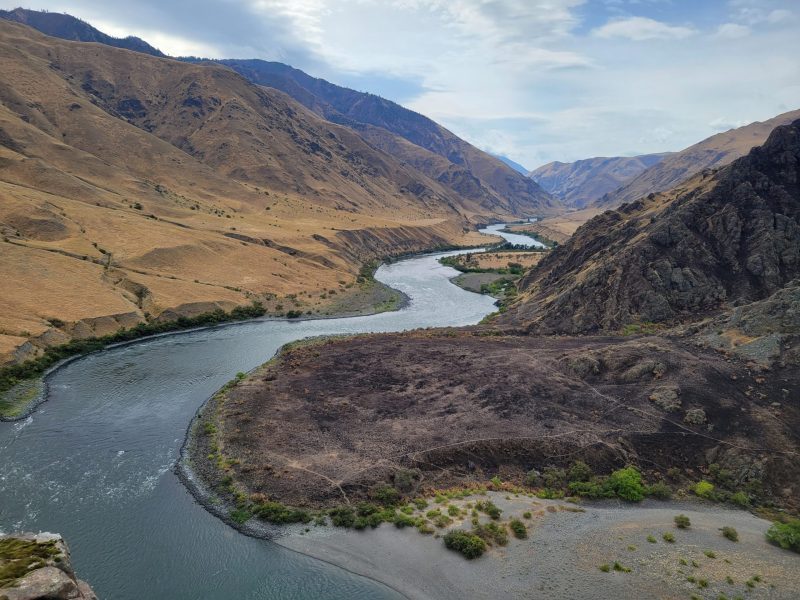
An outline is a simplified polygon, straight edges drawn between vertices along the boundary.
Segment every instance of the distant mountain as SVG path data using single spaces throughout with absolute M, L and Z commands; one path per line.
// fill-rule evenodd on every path
M 261 301 L 273 312 L 326 310 L 324 305 L 356 291 L 351 285 L 364 262 L 382 257 L 457 244 L 479 243 L 474 224 L 513 217 L 509 203 L 473 201 L 372 144 L 353 129 L 327 121 L 279 90 L 254 84 L 228 67 L 214 64 L 198 65 L 103 45 L 68 41 L 44 35 L 28 26 L 0 18 L 0 279 L 15 282 L 0 291 L 0 359 L 33 357 L 42 346 L 66 342 L 72 337 L 101 335 L 148 320 L 196 314 Z
M 447 189 L 484 209 L 521 216 L 548 214 L 556 210 L 551 197 L 534 182 L 500 160 L 474 147 L 428 118 L 381 97 L 341 87 L 309 75 L 285 64 L 254 59 L 210 61 L 185 56 L 182 61 L 206 64 L 223 64 L 255 83 L 280 90 L 328 121 L 349 127 L 371 145 L 420 171 Z M 70 15 L 16 9 L 0 14 L 4 18 L 26 24 L 48 35 L 76 41 L 96 42 L 164 57 L 161 52 L 137 38 L 117 39 L 102 33 L 90 25 Z
M 232 60 L 219 61 L 256 83 L 281 90 L 311 110 L 330 121 L 347 126 L 359 132 L 369 143 L 412 165 L 437 181 L 464 196 L 483 205 L 508 210 L 516 214 L 527 215 L 553 212 L 555 207 L 550 196 L 537 184 L 500 160 L 476 148 L 425 116 L 378 96 L 341 87 L 284 64 L 259 60 Z
M 670 153 L 662 153 L 628 157 L 596 157 L 569 163 L 555 161 L 542 166 L 530 172 L 529 176 L 543 188 L 570 206 L 582 208 L 630 181 L 648 168 L 663 160 Z
M 522 174 L 527 176 L 530 170 L 507 157 L 501 155 L 493 154 L 491 155 L 500 160 L 518 172 Z
M 99 43 L 114 47 L 131 50 L 160 57 L 166 57 L 163 53 L 149 44 L 137 37 L 116 38 L 103 33 L 87 23 L 68 14 L 56 13 L 17 8 L 10 11 L 0 10 L 0 18 L 28 25 L 47 35 L 68 40 Z
M 670 189 L 703 170 L 721 167 L 748 153 L 751 148 L 763 144 L 775 127 L 793 122 L 800 117 L 800 110 L 794 110 L 780 115 L 763 122 L 755 122 L 746 126 L 719 133 L 681 151 L 673 154 L 644 171 L 628 183 L 602 197 L 597 203 L 601 208 L 612 208 L 638 199 L 650 193 L 663 191 Z
M 714 174 L 701 173 L 669 191 L 651 195 L 599 215 L 586 223 L 566 242 L 542 260 L 521 282 L 521 300 L 502 316 L 500 321 L 525 326 L 538 333 L 614 331 L 631 324 L 693 320 L 740 303 L 764 300 L 800 276 L 800 120 L 775 128 L 765 143 Z

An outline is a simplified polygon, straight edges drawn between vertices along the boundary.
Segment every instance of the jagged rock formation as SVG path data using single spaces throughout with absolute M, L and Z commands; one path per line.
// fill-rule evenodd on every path
M 77 579 L 71 563 L 69 550 L 66 543 L 60 535 L 49 533 L 23 533 L 19 534 L 0 536 L 0 600 L 97 600 L 97 596 L 86 582 Z
M 701 175 L 669 193 L 654 195 L 600 215 L 582 226 L 571 239 L 540 263 L 521 283 L 524 298 L 500 320 L 525 325 L 533 332 L 571 332 L 612 331 L 634 322 L 666 322 L 698 318 L 733 302 L 750 302 L 767 298 L 800 274 L 800 120 L 774 130 L 767 142 L 713 176 Z
M 597 157 L 566 163 L 555 161 L 542 166 L 530 172 L 529 176 L 548 192 L 552 194 L 567 205 L 582 208 L 629 182 L 642 172 L 668 157 L 670 153 L 661 153 L 629 157 Z
M 795 281 L 763 300 L 735 307 L 705 321 L 687 326 L 681 333 L 692 337 L 698 345 L 714 348 L 727 353 L 731 353 L 765 366 L 785 366 L 796 367 L 800 366 L 800 305 L 800 281 Z
M 748 153 L 751 148 L 763 144 L 775 127 L 793 122 L 800 117 L 800 110 L 794 110 L 777 116 L 763 122 L 756 122 L 712 136 L 679 152 L 674 153 L 644 171 L 626 184 L 600 198 L 596 204 L 603 208 L 615 208 L 623 203 L 635 201 L 647 194 L 668 190 L 678 185 L 703 170 L 719 168 Z

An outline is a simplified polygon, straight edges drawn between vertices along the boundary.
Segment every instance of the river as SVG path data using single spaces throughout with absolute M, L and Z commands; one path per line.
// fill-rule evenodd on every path
M 246 371 L 268 360 L 282 344 L 305 337 L 326 334 L 396 331 L 433 326 L 459 326 L 473 324 L 494 310 L 493 298 L 465 291 L 448 282 L 457 272 L 438 263 L 438 258 L 449 253 L 412 258 L 380 267 L 375 278 L 411 297 L 410 304 L 400 311 L 362 317 L 293 321 L 264 319 L 149 339 L 86 356 L 61 368 L 48 377 L 48 399 L 27 420 L 0 424 L 0 531 L 52 531 L 62 533 L 70 545 L 76 570 L 104 600 L 357 599 L 389 599 L 401 596 L 381 584 L 268 542 L 240 535 L 200 507 L 172 472 L 189 422 L 202 403 L 238 371 Z

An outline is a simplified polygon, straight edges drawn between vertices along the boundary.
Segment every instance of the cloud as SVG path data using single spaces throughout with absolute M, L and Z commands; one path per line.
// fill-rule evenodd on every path
M 751 31 L 749 27 L 735 23 L 724 23 L 718 27 L 714 37 L 722 39 L 737 39 L 750 35 Z
M 613 20 L 600 27 L 593 30 L 592 34 L 601 38 L 623 38 L 635 41 L 642 41 L 658 39 L 683 39 L 695 34 L 696 30 L 692 28 L 683 26 L 673 26 L 650 18 L 637 16 Z
M 800 38 L 797 34 L 797 0 L 716 0 L 703 4 L 703 10 L 675 0 L 142 0 L 127 3 L 102 0 L 36 0 L 37 7 L 73 14 L 116 36 L 137 35 L 170 54 L 197 54 L 213 57 L 258 58 L 281 61 L 338 84 L 382 95 L 432 118 L 475 145 L 512 158 L 531 167 L 556 160 L 678 150 L 718 131 L 800 107 Z M 0 0 L 0 8 L 16 8 L 20 0 Z
M 714 131 L 719 132 L 726 131 L 744 126 L 750 123 L 746 120 L 731 120 L 723 117 L 719 117 L 709 122 L 708 126 Z

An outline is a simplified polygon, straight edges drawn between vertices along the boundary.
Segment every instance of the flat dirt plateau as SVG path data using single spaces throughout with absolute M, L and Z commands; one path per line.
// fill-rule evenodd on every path
M 798 369 L 776 367 L 764 372 L 736 359 L 665 337 L 538 337 L 474 328 L 362 336 L 303 344 L 287 350 L 230 389 L 215 409 L 220 450 L 232 463 L 230 474 L 252 493 L 261 493 L 291 506 L 324 507 L 368 497 L 374 486 L 395 481 L 396 473 L 419 469 L 408 495 L 451 486 L 485 482 L 495 474 L 506 481 L 520 483 L 527 471 L 584 460 L 599 474 L 630 463 L 638 465 L 652 483 L 673 468 L 670 476 L 685 483 L 700 480 L 712 462 L 729 471 L 734 489 L 743 489 L 765 501 L 796 509 L 800 499 Z

